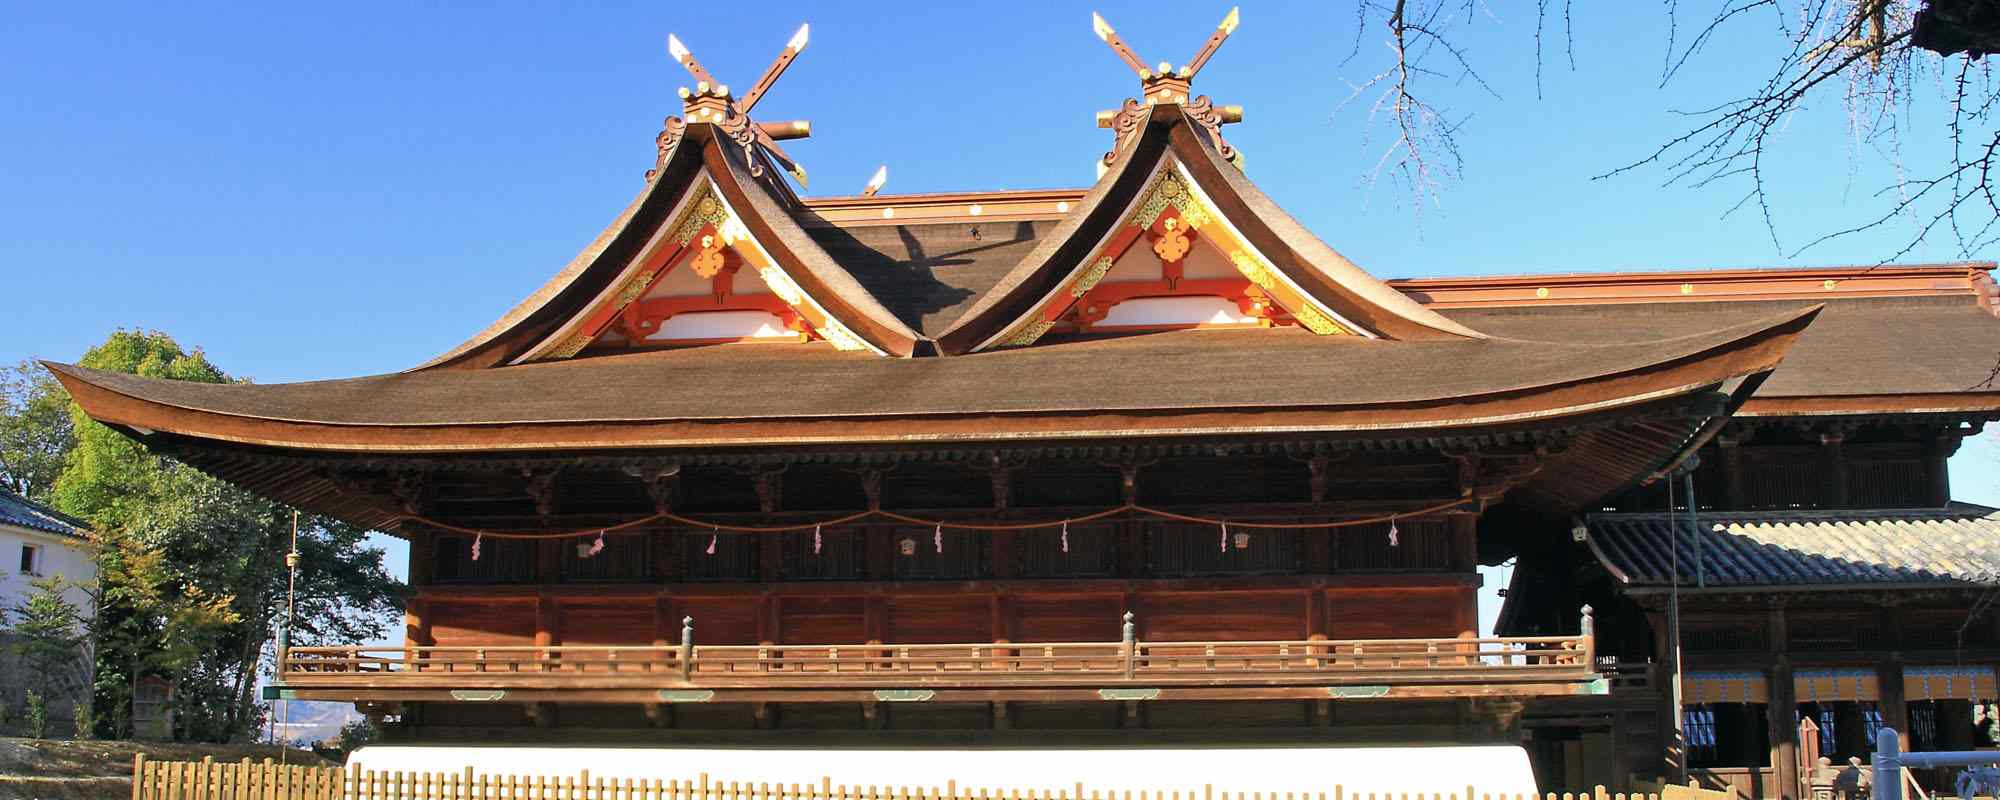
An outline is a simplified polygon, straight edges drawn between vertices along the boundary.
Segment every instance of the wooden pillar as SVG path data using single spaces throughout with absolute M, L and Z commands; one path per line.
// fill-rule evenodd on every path
M 896 556 L 893 538 L 893 526 L 869 525 L 858 529 L 864 541 L 864 553 L 865 575 L 868 580 L 877 581 L 889 580 L 894 575 L 893 560 Z
M 1844 508 L 1850 505 L 1848 482 L 1848 472 L 1844 458 L 1844 447 L 1845 431 L 1833 430 L 1820 434 L 1821 447 L 1819 455 L 1825 493 L 1822 499 L 1823 508 Z
M 1129 520 L 1118 523 L 1119 546 L 1118 551 L 1119 568 L 1118 573 L 1120 577 L 1131 578 L 1142 577 L 1147 560 L 1148 537 L 1149 527 L 1144 521 Z
M 1018 576 L 1019 570 L 1018 550 L 1016 546 L 1017 534 L 1012 531 L 995 531 L 986 536 L 989 548 L 989 561 L 993 577 L 997 579 L 1010 579 Z
M 1450 529 L 1452 551 L 1451 570 L 1457 572 L 1476 572 L 1478 560 L 1477 551 L 1477 515 L 1468 513 L 1459 513 L 1446 516 Z
M 1744 456 L 1741 445 L 1747 434 L 1730 435 L 1726 430 L 1723 435 L 1716 438 L 1717 468 L 1722 495 L 1720 507 L 1725 510 L 1742 510 L 1748 507 L 1745 482 Z
M 674 614 L 674 601 L 669 595 L 659 595 L 654 599 L 651 629 L 651 646 L 656 647 L 667 647 L 678 643 L 680 625 Z
M 1649 612 L 1653 638 L 1654 661 L 1659 667 L 1656 672 L 1659 677 L 1657 706 L 1660 710 L 1657 728 L 1665 762 L 1662 766 L 1662 773 L 1667 783 L 1685 783 L 1686 746 L 1680 739 L 1679 715 L 1683 712 L 1677 702 L 1680 678 L 1675 658 L 1675 646 L 1666 614 L 1659 612 Z
M 1307 639 L 1324 639 L 1328 637 L 1327 588 L 1315 586 L 1306 590 L 1305 603 L 1305 631 Z
M 758 553 L 759 579 L 765 582 L 783 580 L 783 565 L 782 534 L 757 534 L 755 538 Z
M 1948 430 L 1932 436 L 1926 451 L 1927 476 L 1928 480 L 1927 505 L 1934 507 L 1943 507 L 1951 501 L 1948 461 L 1949 457 L 1955 453 L 1962 440 L 1956 430 Z
M 863 611 L 864 619 L 863 631 L 865 640 L 871 643 L 882 643 L 889 639 L 891 609 L 887 597 L 878 593 L 872 593 L 865 598 Z
M 756 619 L 756 637 L 759 644 L 768 645 L 776 643 L 782 634 L 780 617 L 781 611 L 780 598 L 767 592 L 758 599 Z
M 1901 747 L 1906 753 L 1912 745 L 1907 702 L 1903 677 L 1904 667 L 1900 656 L 1893 654 L 1877 665 L 1879 689 L 1879 704 L 1882 724 L 1892 728 L 1898 732 Z
M 561 579 L 562 561 L 562 548 L 569 540 L 546 539 L 533 541 L 536 551 L 536 582 L 544 584 L 559 583 Z
M 1798 730 L 1793 718 L 1797 705 L 1792 666 L 1786 653 L 1788 638 L 1788 621 L 1782 609 L 1771 609 L 1767 615 L 1768 650 L 1773 661 L 1766 674 L 1770 698 L 1766 710 L 1771 765 L 1776 781 L 1779 797 L 1785 800 L 1801 800 Z
M 679 530 L 669 530 L 654 535 L 659 549 L 659 576 L 662 581 L 670 583 L 684 580 L 687 575 L 690 541 L 693 534 Z
M 551 647 L 561 644 L 559 607 L 555 599 L 546 595 L 541 595 L 536 600 L 534 646 L 539 647 Z
M 1333 573 L 1333 541 L 1338 529 L 1310 529 L 1301 531 L 1304 540 L 1305 571 L 1309 574 L 1320 575 Z
M 431 621 L 429 613 L 429 601 L 421 595 L 410 599 L 406 605 L 405 620 L 405 631 L 406 646 L 434 646 L 431 631 Z
M 412 532 L 409 540 L 408 567 L 409 585 L 414 588 L 429 585 L 434 582 L 436 559 L 436 532 L 419 529 Z

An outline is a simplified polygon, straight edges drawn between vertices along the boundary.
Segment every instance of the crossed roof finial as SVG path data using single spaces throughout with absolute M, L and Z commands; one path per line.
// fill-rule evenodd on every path
M 1241 106 L 1214 106 L 1207 96 L 1193 96 L 1190 90 L 1192 80 L 1239 25 L 1239 9 L 1233 7 L 1191 60 L 1177 69 L 1164 60 L 1155 67 L 1149 67 L 1098 13 L 1092 13 L 1093 32 L 1139 75 L 1142 100 L 1128 98 L 1120 109 L 1101 112 L 1097 115 L 1098 127 L 1114 129 L 1117 137 L 1115 148 L 1104 157 L 1103 164 L 1111 165 L 1148 115 L 1148 107 L 1167 105 L 1181 106 L 1190 117 L 1209 132 L 1219 153 L 1225 158 L 1235 159 L 1235 152 L 1220 135 L 1220 125 L 1238 122 L 1242 117 Z
M 760 178 L 764 173 L 761 156 L 770 160 L 794 176 L 802 188 L 808 184 L 805 170 L 778 146 L 777 141 L 804 138 L 810 136 L 810 123 L 802 120 L 773 123 L 755 123 L 748 115 L 808 44 L 809 25 L 802 24 L 776 59 L 746 93 L 733 98 L 729 87 L 719 81 L 695 59 L 689 48 L 670 32 L 668 39 L 668 53 L 698 81 L 693 88 L 683 87 L 678 92 L 683 100 L 687 123 L 715 124 L 743 149 L 752 175 Z M 671 116 L 660 138 L 660 149 L 663 156 L 678 139 L 685 123 Z

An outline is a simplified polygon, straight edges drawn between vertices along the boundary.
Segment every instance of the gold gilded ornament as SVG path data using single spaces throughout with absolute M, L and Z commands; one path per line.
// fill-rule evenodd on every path
M 712 278 L 724 267 L 726 260 L 721 243 L 712 235 L 703 235 L 701 239 L 701 251 L 691 260 L 691 266 L 701 278 Z
M 1164 233 L 1153 245 L 1154 252 L 1164 262 L 1172 263 L 1181 261 L 1191 249 L 1191 243 L 1184 232 L 1177 224 L 1178 220 L 1170 218 L 1163 223 Z
M 1112 260 L 1108 257 L 1102 257 L 1081 275 L 1071 289 L 1070 294 L 1075 298 L 1081 298 L 1099 283 L 1113 266 Z

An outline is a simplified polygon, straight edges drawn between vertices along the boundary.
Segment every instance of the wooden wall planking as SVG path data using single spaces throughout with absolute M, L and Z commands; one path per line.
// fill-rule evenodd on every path
M 1018 588 L 984 588 L 954 593 L 932 585 L 905 591 L 825 585 L 776 593 L 732 588 L 681 594 L 628 591 L 576 595 L 522 594 L 473 599 L 424 597 L 411 608 L 422 616 L 411 630 L 429 630 L 431 643 L 441 646 L 560 644 L 593 645 L 671 644 L 678 642 L 681 617 L 693 617 L 698 644 L 857 644 L 872 641 L 899 643 L 1117 641 L 1124 611 L 1134 612 L 1140 637 L 1155 641 L 1287 640 L 1320 635 L 1336 639 L 1455 637 L 1477 630 L 1475 585 L 1191 588 L 1187 584 L 1152 588 L 1137 582 L 1121 589 L 1072 587 L 1042 591 Z

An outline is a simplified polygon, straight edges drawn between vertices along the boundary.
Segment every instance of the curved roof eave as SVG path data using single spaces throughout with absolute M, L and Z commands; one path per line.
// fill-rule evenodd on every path
M 1819 310 L 1815 308 L 1672 346 L 1642 359 L 1640 350 L 1602 374 L 1576 376 L 1561 382 L 1511 386 L 1477 395 L 1342 403 L 1335 400 L 1258 406 L 1230 397 L 1200 406 L 1036 407 L 984 411 L 956 408 L 880 410 L 864 402 L 854 412 L 836 415 L 816 405 L 767 410 L 756 417 L 511 418 L 477 422 L 337 421 L 253 416 L 249 404 L 224 402 L 291 390 L 315 409 L 334 390 L 352 390 L 354 381 L 272 387 L 198 384 L 143 378 L 45 362 L 93 419 L 141 432 L 160 431 L 223 442 L 321 451 L 450 452 L 660 447 L 1044 439 L 1300 432 L 1354 432 L 1520 425 L 1609 410 L 1695 391 L 1730 379 L 1771 371 Z M 355 381 L 428 381 L 463 382 L 462 378 L 402 374 Z M 991 361 L 981 357 L 898 362 L 906 367 Z M 401 389 L 356 389 L 372 406 L 389 404 L 377 391 Z M 462 398 L 469 387 L 455 384 L 430 388 Z M 1415 346 L 1386 342 L 1360 345 L 1369 348 Z M 575 363 L 513 369 L 577 368 Z M 1493 347 L 1471 342 L 1451 347 Z M 553 375 L 562 384 L 575 376 Z

